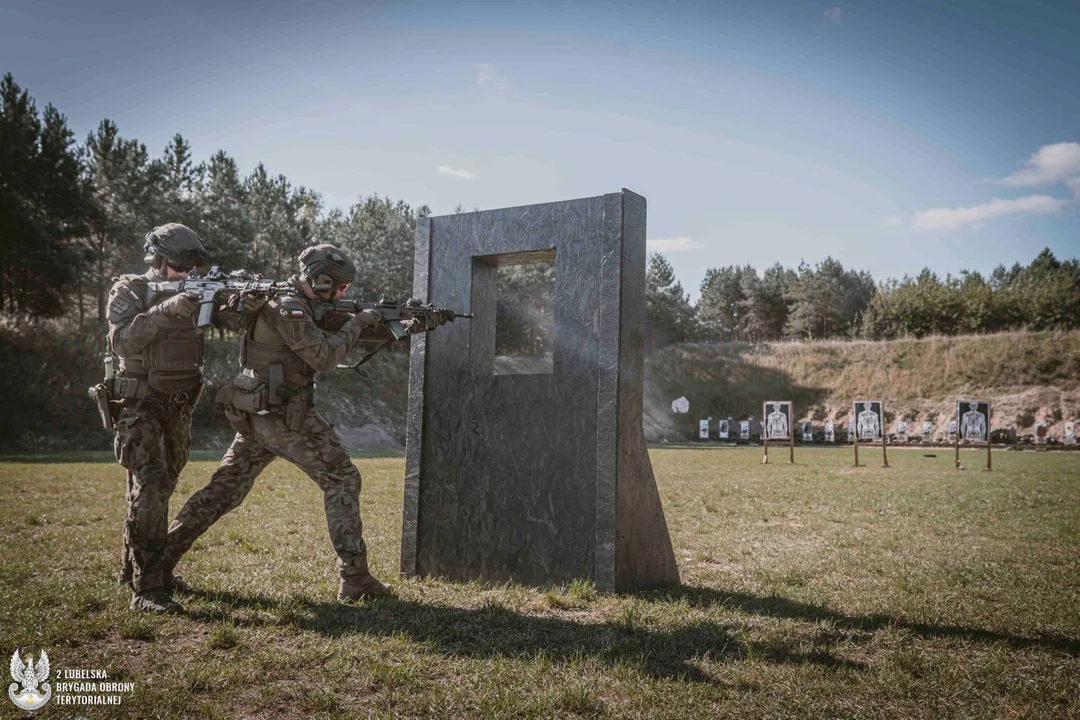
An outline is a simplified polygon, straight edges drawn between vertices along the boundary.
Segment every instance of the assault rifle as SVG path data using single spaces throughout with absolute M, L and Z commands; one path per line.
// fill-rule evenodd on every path
M 365 310 L 371 310 L 377 312 L 393 334 L 393 338 L 388 340 L 354 364 L 338 364 L 337 369 L 351 369 L 363 376 L 367 375 L 359 368 L 382 349 L 397 341 L 407 338 L 409 334 L 402 325 L 404 321 L 415 319 L 425 327 L 431 329 L 447 322 L 453 322 L 456 318 L 473 319 L 473 313 L 461 313 L 445 308 L 439 308 L 430 303 L 425 304 L 416 299 L 411 299 L 403 303 L 391 300 L 382 295 L 377 303 L 350 299 L 342 299 L 312 303 L 319 308 L 352 314 L 356 314 Z
M 291 283 L 265 279 L 246 270 L 236 270 L 227 274 L 215 265 L 210 268 L 205 277 L 190 277 L 184 280 L 168 281 L 148 281 L 149 292 L 147 298 L 148 303 L 155 294 L 176 294 L 185 293 L 199 296 L 199 306 L 197 327 L 203 328 L 211 324 L 217 301 L 218 295 L 249 294 L 268 296 L 295 293 L 295 288 Z
M 148 282 L 148 303 L 155 294 L 172 294 L 187 293 L 199 296 L 198 328 L 206 327 L 211 324 L 219 295 L 248 294 L 267 296 L 293 294 L 297 291 L 292 283 L 270 280 L 241 269 L 226 274 L 219 266 L 212 266 L 205 277 L 190 277 L 185 280 Z M 331 301 L 311 301 L 317 312 L 340 312 L 355 314 L 368 309 L 377 312 L 393 334 L 393 339 L 388 341 L 353 365 L 338 365 L 343 369 L 352 369 L 361 374 L 359 367 L 390 343 L 406 338 L 408 334 L 402 322 L 416 318 L 429 329 L 458 318 L 472 319 L 472 313 L 461 313 L 411 299 L 402 303 L 381 296 L 377 303 L 344 298 Z

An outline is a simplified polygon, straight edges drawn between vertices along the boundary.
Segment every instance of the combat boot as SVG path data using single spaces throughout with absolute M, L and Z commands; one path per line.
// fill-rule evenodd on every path
M 165 587 L 170 593 L 178 591 L 185 593 L 191 593 L 191 588 L 190 584 L 186 582 L 181 575 L 171 575 L 166 575 L 165 582 Z
M 174 574 L 175 567 L 178 563 L 178 560 L 163 559 L 160 565 L 164 581 L 164 585 L 170 594 L 177 591 L 187 593 L 191 592 L 191 586 L 184 580 L 182 576 Z
M 169 596 L 168 592 L 164 587 L 160 587 L 134 594 L 131 601 L 130 609 L 155 614 L 178 614 L 183 612 L 183 607 Z
M 386 596 L 390 594 L 390 588 L 371 575 L 368 568 L 366 554 L 360 556 L 353 561 L 352 565 L 342 566 L 338 597 L 339 601 L 354 600 Z
M 187 593 L 191 593 L 191 586 L 179 575 L 166 575 L 165 588 L 171 592 L 176 591 Z M 118 585 L 125 586 L 134 591 L 134 589 L 131 570 L 122 570 L 118 575 Z

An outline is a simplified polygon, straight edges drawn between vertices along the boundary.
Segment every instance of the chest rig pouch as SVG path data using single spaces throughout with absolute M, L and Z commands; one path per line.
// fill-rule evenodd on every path
M 256 377 L 243 376 L 253 383 L 253 387 L 245 392 L 258 394 L 258 401 L 265 411 L 279 411 L 283 413 L 286 426 L 295 431 L 300 430 L 307 412 L 314 402 L 314 370 L 282 341 L 275 331 L 265 324 L 264 320 L 257 320 L 246 335 L 241 350 L 240 364 Z M 244 410 L 234 400 L 234 407 Z
M 192 328 L 170 332 L 153 343 L 145 352 L 148 375 L 148 383 L 153 390 L 163 393 L 170 394 L 196 389 L 202 384 L 201 363 L 203 352 L 203 337 Z
M 240 375 L 235 378 L 232 384 L 233 393 L 231 403 L 234 408 L 242 412 L 257 414 L 264 414 L 268 409 L 268 402 L 269 386 L 263 381 L 257 378 L 246 375 Z
M 140 354 L 124 358 L 122 364 L 124 374 L 142 378 L 152 391 L 164 395 L 172 395 L 180 393 L 192 393 L 202 388 L 202 377 L 203 339 L 192 318 L 174 318 L 170 319 Z M 123 276 L 131 278 L 136 307 L 146 307 L 147 287 L 143 276 Z M 148 304 L 152 308 L 168 297 L 164 295 L 158 295 Z

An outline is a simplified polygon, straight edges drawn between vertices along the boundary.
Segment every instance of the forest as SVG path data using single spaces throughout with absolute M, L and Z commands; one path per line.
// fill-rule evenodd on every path
M 63 328 L 98 329 L 104 324 L 104 301 L 114 275 L 142 270 L 142 237 L 156 225 L 177 221 L 194 228 L 207 243 L 213 262 L 229 269 L 242 268 L 280 279 L 295 271 L 295 256 L 313 242 L 333 242 L 347 251 L 359 267 L 353 294 L 372 299 L 380 294 L 403 299 L 411 293 L 414 227 L 431 209 L 377 196 L 361 197 L 348 209 L 326 208 L 318 192 L 271 173 L 261 163 L 245 175 L 225 150 L 218 150 L 207 161 L 194 163 L 190 145 L 179 132 L 156 157 L 139 140 L 123 136 L 117 124 L 106 118 L 79 143 L 62 113 L 50 103 L 40 112 L 34 99 L 7 73 L 0 84 L 0 313 L 6 327 L 43 328 L 42 321 L 59 319 Z M 1060 260 L 1046 249 L 1027 266 L 999 267 L 986 277 L 975 271 L 942 277 L 927 268 L 915 277 L 877 280 L 830 257 L 812 266 L 803 261 L 794 269 L 777 263 L 760 274 L 753 266 L 712 268 L 706 272 L 697 302 L 692 304 L 667 259 L 656 252 L 648 258 L 647 321 L 670 341 L 712 342 L 850 338 L 883 339 L 1019 330 L 1054 330 L 1080 327 L 1080 264 L 1076 259 Z M 536 313 L 544 314 L 552 269 L 544 266 L 499 279 L 501 291 L 528 295 Z

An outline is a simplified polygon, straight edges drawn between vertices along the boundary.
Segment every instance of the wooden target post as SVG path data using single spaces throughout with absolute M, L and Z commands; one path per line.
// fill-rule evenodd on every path
M 791 464 L 795 464 L 794 455 L 794 427 L 789 423 L 789 437 L 790 457 L 789 461 Z M 793 421 L 795 415 L 794 412 L 793 403 L 788 407 Z
M 762 460 L 762 464 L 768 464 L 768 439 L 767 410 L 767 403 L 763 403 L 763 410 L 761 431 L 761 435 L 763 443 L 763 450 L 764 452 Z
M 883 463 L 883 468 L 890 468 L 888 461 L 887 454 L 887 439 L 888 435 L 887 431 L 883 423 L 882 428 Z M 884 414 L 883 403 L 881 409 L 882 420 L 884 420 Z
M 767 425 L 763 425 L 762 429 L 762 433 L 763 447 L 764 452 L 762 460 L 762 464 L 768 464 L 768 436 Z
M 855 420 L 852 424 L 853 431 L 852 435 L 853 439 L 854 457 L 854 466 L 859 468 L 858 443 L 858 437 L 857 418 L 854 413 L 854 405 L 853 408 L 853 419 Z
M 960 435 L 959 428 L 959 418 L 957 418 L 957 431 L 954 436 L 955 452 L 955 469 L 964 469 L 960 462 L 960 446 L 959 439 Z

